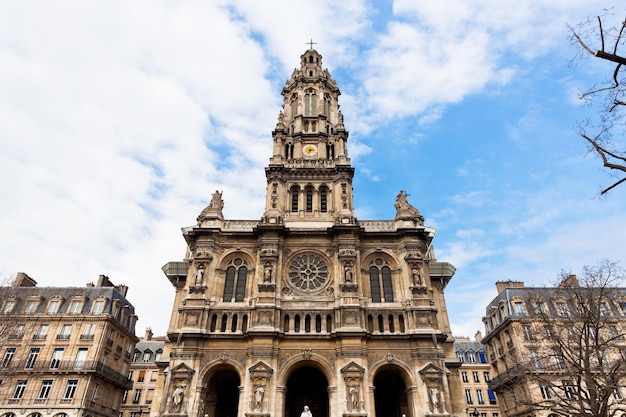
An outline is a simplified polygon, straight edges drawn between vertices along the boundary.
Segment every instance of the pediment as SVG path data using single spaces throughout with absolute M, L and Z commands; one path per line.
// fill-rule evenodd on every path
M 365 372 L 365 368 L 362 367 L 353 361 L 351 362 L 341 369 L 341 372 L 345 374 L 350 373 L 355 373 L 362 374 Z
M 256 373 L 265 373 L 272 374 L 273 372 L 273 368 L 261 361 L 249 368 L 249 370 L 251 374 Z

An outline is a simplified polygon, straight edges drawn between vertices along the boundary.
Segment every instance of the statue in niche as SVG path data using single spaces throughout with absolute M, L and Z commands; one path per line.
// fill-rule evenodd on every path
M 196 286 L 201 286 L 203 282 L 204 270 L 204 265 L 200 264 L 196 272 L 195 283 Z
M 267 262 L 265 265 L 263 276 L 263 282 L 266 283 L 270 283 L 272 282 L 272 278 L 273 272 L 271 263 Z
M 172 395 L 172 403 L 174 406 L 175 411 L 179 411 L 184 397 L 184 390 L 182 386 L 177 386 Z
M 352 386 L 349 391 L 350 403 L 351 410 L 358 410 L 359 408 L 359 396 L 358 389 L 354 386 Z
M 255 410 L 262 410 L 263 406 L 263 402 L 265 390 L 263 386 L 261 385 L 257 385 L 255 389 L 255 392 L 254 396 L 255 400 L 254 407 Z
M 430 401 L 432 406 L 433 412 L 440 412 L 440 396 L 439 389 L 435 386 L 433 386 L 429 388 L 429 393 Z
M 422 285 L 422 280 L 420 267 L 414 266 L 412 270 L 412 277 L 413 285 L 417 286 Z
M 352 267 L 350 263 L 346 263 L 346 264 L 344 267 L 344 271 L 345 283 L 352 283 L 354 278 L 353 276 L 353 272 Z
M 311 412 L 308 406 L 305 405 L 303 410 L 300 416 L 301 417 L 313 417 Z
M 279 112 L 278 119 L 278 123 L 281 124 L 285 123 L 284 122 L 284 114 L 282 110 L 280 111 Z

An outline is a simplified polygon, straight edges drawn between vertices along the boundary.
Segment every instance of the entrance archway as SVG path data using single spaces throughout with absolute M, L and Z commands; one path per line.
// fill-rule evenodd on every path
M 217 417 L 238 417 L 239 392 L 240 380 L 238 373 L 230 367 L 226 366 L 213 372 L 209 377 L 207 394 L 205 402 L 205 409 L 204 414 Z
M 305 405 L 308 406 L 311 412 L 314 417 L 329 417 L 328 388 L 328 381 L 321 371 L 316 368 L 309 366 L 305 366 L 297 369 L 288 377 L 286 388 L 285 413 L 285 417 L 299 417 Z
M 400 370 L 392 366 L 382 368 L 376 375 L 374 379 L 374 385 L 375 413 L 376 417 L 401 417 L 403 413 L 409 416 L 406 390 L 406 386 Z

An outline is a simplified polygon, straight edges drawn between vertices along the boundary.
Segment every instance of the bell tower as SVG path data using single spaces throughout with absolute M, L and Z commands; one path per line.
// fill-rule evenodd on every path
M 301 57 L 300 68 L 294 70 L 282 91 L 284 99 L 283 109 L 279 113 L 277 126 L 273 132 L 273 153 L 266 171 L 267 184 L 266 205 L 263 222 L 267 224 L 283 223 L 295 227 L 304 226 L 306 221 L 306 228 L 326 228 L 336 224 L 354 224 L 356 220 L 353 209 L 352 184 L 354 169 L 350 164 L 347 145 L 348 133 L 345 129 L 338 99 L 340 92 L 328 69 L 322 69 L 322 56 L 311 47 Z

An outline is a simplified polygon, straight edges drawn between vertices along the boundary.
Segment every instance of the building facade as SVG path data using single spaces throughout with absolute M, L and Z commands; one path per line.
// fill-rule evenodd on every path
M 144 337 L 139 339 L 135 347 L 130 368 L 129 378 L 132 382 L 132 390 L 127 390 L 122 399 L 121 413 L 119 417 L 146 417 L 150 416 L 153 404 L 158 401 L 155 396 L 160 370 L 157 364 L 162 361 L 162 356 L 166 339 L 166 337 L 153 337 L 152 331 L 149 327 L 145 333 Z
M 484 321 L 486 333 L 482 341 L 486 348 L 493 374 L 489 387 L 496 392 L 501 413 L 505 417 L 547 417 L 561 415 L 621 415 L 626 407 L 624 387 L 626 380 L 626 334 L 624 323 L 626 316 L 626 288 L 580 287 L 576 277 L 572 274 L 557 287 L 527 288 L 523 282 L 497 282 L 498 296 L 488 305 Z M 610 414 L 620 409 L 619 414 Z
M 224 220 L 222 194 L 216 192 L 193 226 L 182 229 L 188 247 L 183 261 L 168 263 L 162 268 L 176 291 L 165 351 L 168 361 L 164 370 L 159 415 L 172 416 L 248 417 L 347 416 L 408 417 L 459 415 L 466 412 L 443 291 L 456 270 L 451 264 L 435 260 L 432 245 L 436 230 L 424 225 L 424 219 L 401 190 L 395 202 L 396 217 L 391 220 L 358 220 L 354 212 L 352 186 L 354 171 L 348 156 L 348 135 L 338 103 L 340 92 L 328 70 L 322 68 L 322 56 L 309 48 L 281 92 L 285 101 L 272 134 L 273 151 L 265 171 L 267 181 L 265 210 L 260 220 Z
M 500 413 L 495 392 L 489 389 L 489 383 L 491 380 L 491 367 L 485 347 L 481 342 L 483 336 L 478 331 L 473 342 L 468 338 L 455 338 L 454 346 L 457 358 L 461 364 L 460 370 L 461 382 L 465 400 L 466 408 L 465 415 L 473 417 L 499 417 Z
M 137 319 L 133 307 L 126 298 L 127 286 L 114 286 L 106 276 L 100 276 L 97 284 L 84 287 L 37 287 L 36 282 L 23 273 L 19 273 L 12 287 L 3 288 L 1 321 L 2 333 L 0 351 L 2 358 L 0 362 L 0 415 L 7 417 L 39 417 L 46 416 L 67 417 L 72 416 L 115 417 L 119 414 L 122 395 L 133 385 L 127 377 L 135 344 L 134 326 Z

